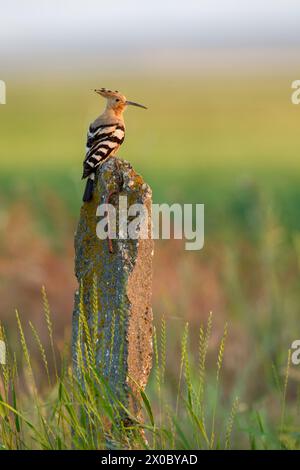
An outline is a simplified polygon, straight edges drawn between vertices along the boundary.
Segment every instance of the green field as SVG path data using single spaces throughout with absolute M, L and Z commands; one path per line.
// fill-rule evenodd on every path
M 152 187 L 154 202 L 196 202 L 205 204 L 205 248 L 199 253 L 187 253 L 175 242 L 156 242 L 153 302 L 156 325 L 161 326 L 161 317 L 166 316 L 168 334 L 166 375 L 163 393 L 176 403 L 178 372 L 182 361 L 180 339 L 186 320 L 190 326 L 190 351 L 193 383 L 197 381 L 198 330 L 213 309 L 214 327 L 207 358 L 207 391 L 208 401 L 214 387 L 216 359 L 224 325 L 228 321 L 229 329 L 222 369 L 217 422 L 226 434 L 226 424 L 235 396 L 239 396 L 240 404 L 235 414 L 235 425 L 231 440 L 233 448 L 300 448 L 300 369 L 290 364 L 288 381 L 286 371 L 288 352 L 292 341 L 299 338 L 300 272 L 300 143 L 298 128 L 300 108 L 291 104 L 289 77 L 232 78 L 184 77 L 177 78 L 106 80 L 100 82 L 44 80 L 34 84 L 15 81 L 11 84 L 7 105 L 0 107 L 1 172 L 0 177 L 0 228 L 1 232 L 0 253 L 0 317 L 12 342 L 16 343 L 17 331 L 12 312 L 17 306 L 23 318 L 37 321 L 46 350 L 48 341 L 40 316 L 39 286 L 46 284 L 53 312 L 58 351 L 68 338 L 74 288 L 72 244 L 83 188 L 80 178 L 88 123 L 102 111 L 103 101 L 90 90 L 101 85 L 121 89 L 129 98 L 147 105 L 150 110 L 129 109 L 126 113 L 127 135 L 119 156 L 130 161 Z M 148 389 L 154 412 L 159 414 L 159 400 L 157 396 L 157 377 L 153 373 Z M 194 435 L 189 434 L 188 410 L 182 408 L 181 415 L 187 433 L 185 439 L 194 445 Z M 207 406 L 208 420 L 212 417 L 214 403 L 212 399 Z
M 121 157 L 130 161 L 145 178 L 153 188 L 155 201 L 188 201 L 201 202 L 220 208 L 239 197 L 248 186 L 255 185 L 276 197 L 288 213 L 299 203 L 298 178 L 300 143 L 298 136 L 299 108 L 290 102 L 290 81 L 286 78 L 273 80 L 269 77 L 250 79 L 187 78 L 182 79 L 136 80 L 122 79 L 124 91 L 130 97 L 148 105 L 150 110 L 129 109 L 126 114 L 127 132 L 126 140 L 120 152 Z M 60 194 L 72 207 L 72 212 L 76 214 L 82 189 L 80 177 L 88 124 L 100 113 L 103 107 L 103 100 L 91 91 L 95 84 L 83 82 L 67 82 L 66 77 L 62 82 L 46 80 L 35 84 L 12 82 L 7 105 L 0 108 L 1 170 L 1 197 L 5 201 L 20 191 L 37 194 L 33 189 L 48 186 Z M 297 225 L 294 211 L 290 219 Z M 116 86 L 115 80 L 105 79 Z
M 122 156 L 140 166 L 143 171 L 159 168 L 165 172 L 171 168 L 180 170 L 227 169 L 243 170 L 266 169 L 270 166 L 274 169 L 294 169 L 298 167 L 298 156 L 299 148 L 298 129 L 299 109 L 290 103 L 291 92 L 289 78 L 275 79 L 266 77 L 258 79 L 188 79 L 121 81 L 127 96 L 145 103 L 150 107 L 147 112 L 135 109 L 129 109 L 125 115 L 128 129 L 126 145 L 122 150 Z M 92 92 L 92 88 L 99 85 L 82 82 L 48 82 L 34 84 L 11 82 L 7 105 L 1 108 L 1 152 L 4 157 L 1 166 L 8 168 L 26 167 L 30 164 L 43 168 L 71 165 L 74 170 L 80 165 L 84 148 L 85 131 L 89 123 L 103 109 L 103 99 Z M 12 157 L 20 155 L 17 159 Z

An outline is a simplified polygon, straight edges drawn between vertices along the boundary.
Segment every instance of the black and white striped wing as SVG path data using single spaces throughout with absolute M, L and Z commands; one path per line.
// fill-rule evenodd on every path
M 87 138 L 86 155 L 83 165 L 83 178 L 87 177 L 91 174 L 95 172 L 96 168 L 114 153 L 116 152 L 119 146 L 123 143 L 125 136 L 125 127 L 120 123 L 109 124 L 101 125 L 95 128 L 90 126 Z

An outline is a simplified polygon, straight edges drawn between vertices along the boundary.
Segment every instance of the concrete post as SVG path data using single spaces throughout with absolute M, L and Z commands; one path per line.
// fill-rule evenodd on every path
M 138 419 L 140 411 L 140 399 L 139 388 L 145 389 L 152 363 L 152 313 L 151 302 L 153 243 L 151 231 L 151 212 L 152 194 L 150 188 L 134 170 L 128 162 L 112 157 L 98 169 L 95 180 L 93 200 L 83 204 L 75 237 L 75 271 L 80 288 L 76 293 L 73 317 L 72 352 L 75 373 L 79 374 L 77 360 L 80 308 L 84 315 L 92 336 L 94 335 L 96 347 L 95 356 L 96 367 L 108 381 L 114 393 Z M 148 215 L 139 225 L 139 237 L 135 239 L 118 239 L 114 240 L 100 239 L 97 234 L 97 224 L 101 218 L 96 215 L 99 205 L 107 202 L 111 203 L 118 213 L 119 209 L 124 211 L 124 202 L 127 202 L 128 208 L 134 204 L 142 204 Z M 113 231 L 113 215 L 109 214 L 109 227 L 111 235 Z M 117 232 L 120 227 L 124 236 L 124 228 L 117 220 Z M 148 239 L 141 239 L 141 233 L 148 234 Z M 130 223 L 133 219 L 132 214 L 125 218 Z M 95 310 L 97 315 L 95 324 Z

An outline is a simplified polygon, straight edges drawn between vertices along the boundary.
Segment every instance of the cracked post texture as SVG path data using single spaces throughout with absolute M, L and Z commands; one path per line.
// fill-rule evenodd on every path
M 96 366 L 108 380 L 113 391 L 138 418 L 140 407 L 138 387 L 145 388 L 151 368 L 152 360 L 152 313 L 151 302 L 153 241 L 151 235 L 151 210 L 152 196 L 151 189 L 135 171 L 129 163 L 112 157 L 99 168 L 96 175 L 93 200 L 82 205 L 78 227 L 75 236 L 75 273 L 82 290 L 76 291 L 73 317 L 72 354 L 75 374 L 81 376 L 77 364 L 77 358 L 80 306 L 92 333 L 96 307 L 97 323 L 95 347 Z M 97 237 L 96 228 L 99 219 L 96 215 L 98 205 L 106 202 L 108 194 L 117 191 L 108 201 L 118 210 L 118 196 L 127 196 L 127 206 L 137 203 L 145 205 L 149 215 L 147 223 L 148 239 L 124 240 L 113 240 L 113 253 L 109 252 L 107 240 L 101 240 Z M 82 354 L 84 358 L 86 350 L 82 347 Z

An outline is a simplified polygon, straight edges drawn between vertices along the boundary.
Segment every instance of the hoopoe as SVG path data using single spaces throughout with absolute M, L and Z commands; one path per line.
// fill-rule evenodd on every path
M 124 95 L 117 91 L 113 91 L 103 88 L 93 90 L 108 100 L 105 111 L 90 125 L 87 137 L 86 156 L 83 165 L 83 174 L 82 178 L 88 178 L 82 201 L 87 202 L 92 199 L 95 174 L 97 167 L 109 158 L 115 156 L 125 137 L 125 127 L 123 113 L 128 105 L 131 105 L 147 109 L 145 106 L 131 101 L 128 101 Z

